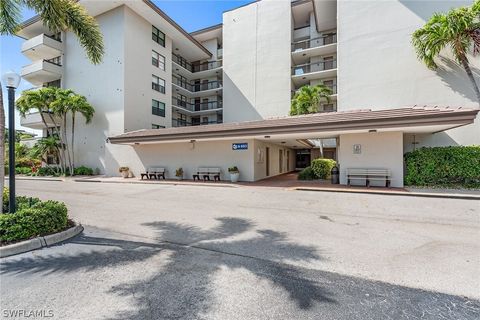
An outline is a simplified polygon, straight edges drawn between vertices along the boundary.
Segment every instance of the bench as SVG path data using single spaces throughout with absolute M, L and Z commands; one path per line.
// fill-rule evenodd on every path
M 159 167 L 151 167 L 153 168 L 148 168 L 146 172 L 145 173 L 141 173 L 141 180 L 145 179 L 144 178 L 144 177 L 148 179 L 158 179 L 163 178 L 165 181 L 165 172 L 166 172 L 165 168 Z
M 201 177 L 205 181 L 210 181 L 212 176 L 214 181 L 220 181 L 220 172 L 221 172 L 220 168 L 203 167 L 197 169 L 196 174 L 193 174 L 193 180 L 200 180 Z
M 350 185 L 351 181 L 356 180 L 365 180 L 366 186 L 370 188 L 370 182 L 378 180 L 379 181 L 384 181 L 386 187 L 390 187 L 391 183 L 391 175 L 390 170 L 386 169 L 374 169 L 352 168 L 347 168 L 347 185 Z

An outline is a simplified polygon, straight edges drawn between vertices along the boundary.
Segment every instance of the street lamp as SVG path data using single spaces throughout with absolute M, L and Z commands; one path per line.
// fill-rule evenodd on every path
M 9 116 L 8 122 L 9 124 L 9 168 L 9 212 L 14 213 L 16 208 L 15 193 L 15 105 L 15 91 L 19 84 L 21 79 L 19 75 L 12 71 L 7 71 L 2 77 L 2 82 L 5 83 L 8 90 Z

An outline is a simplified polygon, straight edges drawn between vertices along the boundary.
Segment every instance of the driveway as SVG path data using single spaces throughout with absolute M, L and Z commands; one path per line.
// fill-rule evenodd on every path
M 189 186 L 30 181 L 18 181 L 18 193 L 65 201 L 73 218 L 87 226 L 84 234 L 64 244 L 2 260 L 1 270 L 2 312 L 20 309 L 50 308 L 58 319 L 158 319 L 162 318 L 255 319 L 266 318 L 385 319 L 418 318 L 477 319 L 480 313 L 480 253 L 479 201 L 356 194 L 289 191 L 277 188 Z

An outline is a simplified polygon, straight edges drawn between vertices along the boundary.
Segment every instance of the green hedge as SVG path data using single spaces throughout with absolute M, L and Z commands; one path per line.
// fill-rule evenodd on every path
M 480 146 L 452 146 L 450 147 L 440 147 L 422 148 L 405 154 L 404 159 L 405 159 L 406 173 L 404 181 L 406 185 L 417 186 L 440 186 L 465 187 L 476 188 L 480 187 Z
M 37 236 L 41 236 L 61 231 L 65 229 L 68 223 L 67 210 L 65 204 L 55 201 L 50 200 L 46 201 L 41 201 L 37 198 L 20 197 L 15 198 L 17 199 L 17 211 L 13 214 L 5 213 L 0 215 L 0 243 L 17 241 L 31 238 Z M 8 208 L 8 192 L 3 192 L 4 203 L 7 199 L 6 208 Z
M 301 180 L 311 180 L 316 179 L 316 178 L 315 174 L 310 166 L 305 168 L 298 174 L 298 179 Z
M 332 168 L 336 165 L 336 161 L 332 159 L 327 159 L 319 158 L 321 159 L 317 159 L 313 160 L 311 166 L 313 171 L 315 175 L 318 179 L 327 179 L 330 175 Z

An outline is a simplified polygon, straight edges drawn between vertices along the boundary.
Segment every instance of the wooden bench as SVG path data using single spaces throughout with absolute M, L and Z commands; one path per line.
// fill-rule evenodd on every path
M 353 168 L 347 168 L 347 185 L 350 185 L 351 181 L 356 180 L 365 180 L 366 187 L 370 187 L 370 181 L 384 181 L 386 187 L 390 187 L 391 183 L 391 175 L 390 170 L 386 169 L 375 169 Z
M 153 168 L 148 168 L 146 172 L 145 173 L 141 173 L 141 180 L 145 179 L 144 178 L 144 177 L 148 179 L 158 179 L 163 178 L 165 181 L 165 172 L 166 172 L 165 168 L 159 167 L 151 167 Z
M 210 181 L 212 176 L 214 181 L 220 181 L 220 176 L 221 168 L 203 167 L 197 169 L 196 174 L 193 174 L 193 180 L 200 180 L 201 177 L 205 181 Z

